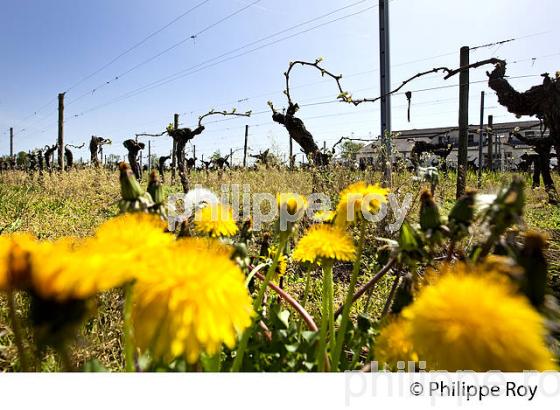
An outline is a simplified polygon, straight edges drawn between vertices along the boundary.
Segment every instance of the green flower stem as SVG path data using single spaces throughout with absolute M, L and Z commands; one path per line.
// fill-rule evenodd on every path
M 245 287 L 248 287 L 252 279 L 255 275 L 257 273 L 263 268 L 266 266 L 266 263 L 262 263 L 253 268 L 253 269 L 248 275 L 245 281 Z
M 306 280 L 303 298 L 302 301 L 302 307 L 305 308 L 306 306 L 307 301 L 309 297 L 309 294 L 311 282 L 311 277 L 312 269 L 308 269 L 306 275 Z
M 265 293 L 268 286 L 274 275 L 281 255 L 281 251 L 277 251 L 274 256 L 273 261 L 268 270 L 264 280 L 254 301 L 253 306 L 253 310 L 258 313 L 262 305 Z M 240 370 L 243 360 L 244 355 L 248 345 L 248 342 L 254 331 L 255 326 L 259 319 L 255 317 L 250 327 L 246 329 L 242 336 L 234 361 L 230 370 L 232 372 L 237 372 Z M 288 238 L 288 235 L 281 235 L 280 242 L 278 249 L 283 249 Z
M 328 299 L 329 313 L 328 311 L 329 319 L 329 348 L 332 355 L 333 350 L 334 351 L 336 343 L 335 334 L 334 306 L 334 287 L 333 270 L 333 266 L 332 264 L 328 267 L 329 273 L 329 279 L 328 289 L 329 293 L 328 295 Z
M 363 314 L 366 315 L 369 309 L 369 307 L 371 300 L 373 292 L 373 288 L 371 288 L 368 293 L 367 296 L 364 306 L 363 310 Z
M 388 314 L 392 304 L 395 295 L 400 281 L 400 277 L 397 273 L 394 280 L 388 296 L 381 315 L 381 318 L 383 318 Z
M 304 293 L 301 305 L 304 310 L 309 296 L 310 287 L 311 283 L 311 274 L 312 270 L 311 268 L 307 270 L 306 275 L 306 281 L 305 286 Z M 298 334 L 301 334 L 302 329 L 304 321 L 302 318 L 298 326 Z
M 8 289 L 7 294 L 8 304 L 10 320 L 15 342 L 19 357 L 22 370 L 26 372 L 30 371 L 25 353 L 23 339 L 19 319 L 17 316 L 16 307 L 15 295 L 12 289 Z
M 64 371 L 65 372 L 69 373 L 70 372 L 75 372 L 76 370 L 73 364 L 71 359 L 70 354 L 65 344 L 62 345 L 56 349 L 61 359 Z
M 352 306 L 354 292 L 356 285 L 361 262 L 362 253 L 364 244 L 366 224 L 363 220 L 360 227 L 360 234 L 357 251 L 356 258 L 354 262 L 349 286 L 344 304 L 340 326 L 337 337 L 335 349 L 332 355 L 332 370 L 334 371 L 338 370 L 341 355 L 345 338 L 346 329 L 348 324 L 351 306 Z
M 455 240 L 453 239 L 451 239 L 447 251 L 446 261 L 449 262 L 453 259 L 453 255 L 455 250 Z
M 325 371 L 325 365 L 327 354 L 327 339 L 330 328 L 331 336 L 331 340 L 333 339 L 334 319 L 332 303 L 333 289 L 333 282 L 332 263 L 326 263 L 323 267 L 323 281 L 322 304 L 322 311 L 321 324 L 319 336 L 319 342 L 316 356 L 318 369 L 321 372 Z
M 135 372 L 134 351 L 134 346 L 133 342 L 134 334 L 132 321 L 133 289 L 134 283 L 130 282 L 125 285 L 125 298 L 123 314 L 124 327 L 123 331 L 124 333 L 123 337 L 124 341 L 123 341 L 125 357 L 125 372 Z
M 322 301 L 321 326 L 319 337 L 319 345 L 317 351 L 317 366 L 320 372 L 325 371 L 325 367 L 328 362 L 327 345 L 327 338 L 329 342 L 329 349 L 332 353 L 335 347 L 334 328 L 334 316 L 333 265 L 331 260 L 323 265 L 323 294 Z

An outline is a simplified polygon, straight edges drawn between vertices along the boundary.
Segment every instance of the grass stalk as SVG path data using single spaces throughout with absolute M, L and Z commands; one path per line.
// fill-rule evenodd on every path
M 132 282 L 125 285 L 125 297 L 123 313 L 123 342 L 125 357 L 125 372 L 135 372 L 134 345 L 133 341 L 134 337 L 134 333 L 132 321 L 132 309 L 133 289 L 134 283 Z
M 9 289 L 7 292 L 8 304 L 9 315 L 12 327 L 12 330 L 14 335 L 14 339 L 18 353 L 22 370 L 25 372 L 31 371 L 30 370 L 25 353 L 23 338 L 19 319 L 17 315 L 16 306 L 15 294 L 13 290 Z

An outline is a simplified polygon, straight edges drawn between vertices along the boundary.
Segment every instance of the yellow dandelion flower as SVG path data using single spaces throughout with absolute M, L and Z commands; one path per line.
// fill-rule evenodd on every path
M 125 213 L 109 220 L 102 224 L 97 230 L 94 239 L 101 250 L 104 245 L 106 247 L 105 252 L 110 252 L 114 254 L 128 255 L 132 256 L 141 254 L 150 249 L 169 245 L 174 242 L 174 236 L 165 232 L 166 224 L 158 217 L 152 214 L 140 213 Z
M 340 226 L 353 223 L 364 218 L 364 212 L 368 212 L 374 214 L 378 212 L 383 203 L 387 203 L 387 197 L 389 190 L 381 187 L 377 184 L 373 185 L 369 185 L 362 181 L 359 181 L 345 188 L 340 194 L 340 198 L 336 210 L 336 218 L 335 223 Z
M 37 245 L 37 241 L 32 235 L 25 233 L 15 233 L 8 235 L 0 235 L 0 291 L 4 291 L 12 289 L 24 289 L 29 285 L 30 279 L 30 256 Z
M 225 243 L 220 240 L 215 238 L 203 237 L 187 237 L 183 238 L 178 238 L 177 243 L 178 248 L 190 248 L 197 249 L 205 251 L 211 251 L 211 252 L 229 257 L 233 254 L 234 248 L 232 245 Z
M 238 228 L 234 219 L 233 218 L 233 213 L 230 207 L 226 205 L 218 203 L 219 204 L 210 204 L 197 211 L 195 215 L 194 222 L 195 231 L 215 237 L 229 237 L 234 235 L 238 232 Z
M 399 361 L 407 362 L 410 361 L 418 361 L 418 356 L 415 352 L 409 337 L 409 323 L 405 320 L 397 319 L 384 326 L 376 342 L 375 348 L 376 358 L 380 364 L 385 363 L 394 368 Z
M 298 218 L 302 217 L 304 213 L 308 206 L 308 200 L 303 196 L 298 194 L 292 193 L 277 193 L 277 203 L 280 210 L 281 211 L 285 209 L 289 214 Z
M 174 358 L 183 356 L 190 364 L 196 362 L 202 352 L 212 355 L 218 352 L 223 343 L 231 349 L 236 345 L 238 334 L 251 325 L 252 309 L 252 300 L 244 284 L 244 276 L 239 267 L 226 256 L 207 249 L 178 245 L 159 255 L 158 270 L 151 275 L 139 278 L 134 287 L 134 299 L 133 316 L 136 343 L 141 350 L 150 350 L 155 357 L 170 361 Z
M 121 215 L 111 219 L 101 225 L 94 236 L 79 242 L 75 239 L 67 238 L 52 242 L 46 241 L 41 243 L 32 254 L 32 270 L 33 286 L 38 295 L 44 298 L 60 301 L 71 299 L 86 299 L 96 294 L 124 284 L 139 275 L 149 274 L 157 263 L 158 255 L 165 249 L 175 243 L 174 236 L 164 232 L 165 225 L 157 216 L 141 213 Z
M 336 212 L 331 210 L 321 210 L 316 212 L 313 216 L 313 220 L 317 222 L 326 223 L 331 223 L 335 220 L 336 214 Z
M 552 355 L 545 344 L 546 331 L 543 318 L 533 309 L 525 298 L 514 293 L 514 289 L 503 281 L 492 280 L 494 276 L 489 271 L 487 275 L 474 274 L 445 274 L 437 282 L 422 289 L 414 303 L 405 309 L 402 314 L 409 322 L 410 340 L 421 361 L 425 360 L 429 369 L 454 371 L 461 370 L 486 371 L 491 370 L 512 371 L 535 370 L 541 371 L 555 368 Z M 463 269 L 455 265 L 454 269 L 459 272 Z
M 125 255 L 119 255 L 106 250 L 105 246 L 99 247 L 97 242 L 93 239 L 88 239 L 81 243 L 72 238 L 65 238 L 52 242 L 46 241 L 41 243 L 34 251 L 31 258 L 33 290 L 39 296 L 45 299 L 51 299 L 61 302 L 72 299 L 88 299 L 96 294 L 122 285 L 133 278 L 134 269 L 139 269 L 135 266 L 131 266 L 131 260 Z
M 442 276 L 449 275 L 461 276 L 472 275 L 486 276 L 490 280 L 496 283 L 501 283 L 507 287 L 512 287 L 512 279 L 523 273 L 523 269 L 511 259 L 507 257 L 495 255 L 489 255 L 481 262 L 477 264 L 471 264 L 462 262 L 452 263 L 444 263 L 436 268 L 428 268 L 421 281 L 418 286 L 421 288 L 430 284 L 436 283 L 440 280 Z
M 313 225 L 299 241 L 296 246 L 292 255 L 294 260 L 303 262 L 320 263 L 326 261 L 351 261 L 355 258 L 356 252 L 354 244 L 351 237 L 340 228 L 330 225 L 321 224 L 319 225 Z

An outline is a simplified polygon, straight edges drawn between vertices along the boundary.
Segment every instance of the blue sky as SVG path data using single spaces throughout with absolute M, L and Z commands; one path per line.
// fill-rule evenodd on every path
M 31 0 L 1 1 L 0 57 L 0 155 L 8 152 L 8 127 L 15 127 L 15 150 L 26 150 L 54 143 L 57 133 L 56 94 L 70 88 L 66 96 L 65 140 L 78 145 L 96 135 L 110 137 L 114 142 L 105 153 L 126 154 L 121 142 L 138 132 L 161 132 L 178 112 L 184 125 L 196 125 L 198 116 L 213 108 L 221 110 L 236 107 L 239 111 L 252 110 L 255 116 L 224 121 L 219 117 L 210 118 L 205 132 L 194 140 L 198 158 L 220 149 L 224 153 L 242 146 L 245 123 L 250 125 L 249 145 L 254 153 L 269 147 L 286 153 L 288 138 L 285 128 L 272 122 L 266 102 L 271 99 L 277 107 L 285 106 L 283 73 L 292 59 L 312 60 L 322 55 L 326 69 L 343 74 L 343 86 L 356 97 L 376 97 L 379 93 L 378 66 L 378 0 L 209 0 L 109 65 L 110 61 L 203 0 L 120 0 Z M 512 38 L 518 39 L 500 46 L 482 48 L 471 52 L 471 62 L 494 56 L 508 60 L 508 73 L 514 86 L 521 91 L 540 82 L 540 73 L 560 70 L 559 30 L 552 17 L 560 13 L 560 2 L 553 0 L 394 0 L 390 3 L 392 82 L 394 86 L 416 73 L 439 65 L 457 67 L 459 46 L 475 46 Z M 336 84 L 322 79 L 317 71 L 297 68 L 293 71 L 292 96 L 300 105 L 321 103 L 302 107 L 299 114 L 319 144 L 331 145 L 342 136 L 368 137 L 379 134 L 379 104 L 366 104 L 356 107 L 336 102 Z M 413 90 L 411 123 L 407 123 L 405 95 L 393 96 L 393 130 L 452 125 L 457 124 L 458 77 L 445 81 L 437 74 L 414 81 L 402 91 Z M 470 123 L 478 123 L 481 90 L 486 90 L 486 114 L 493 114 L 497 123 L 516 119 L 498 104 L 494 93 L 482 82 L 470 85 Z M 170 137 L 152 139 L 152 153 L 165 154 L 171 149 Z M 485 69 L 471 70 L 471 82 L 485 80 Z M 127 71 L 183 40 L 188 40 L 129 72 Z M 185 74 L 168 83 L 156 82 L 181 71 Z M 345 6 L 350 7 L 313 22 L 299 25 Z M 87 145 L 74 156 L 88 158 Z M 224 22 L 219 20 L 253 4 Z M 271 35 L 296 25 L 300 26 L 276 36 Z M 80 81 L 105 65 L 104 69 L 84 81 Z M 443 86 L 447 88 L 415 92 L 422 89 Z M 209 27 L 194 39 L 189 37 Z M 233 162 L 241 161 L 238 153 Z M 215 58 L 238 49 L 222 58 Z

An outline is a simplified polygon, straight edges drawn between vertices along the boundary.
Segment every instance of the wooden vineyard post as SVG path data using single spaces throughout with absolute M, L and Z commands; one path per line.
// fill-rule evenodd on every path
M 477 185 L 480 190 L 482 183 L 482 179 L 483 157 L 483 139 L 484 131 L 483 133 L 484 121 L 484 99 L 485 95 L 484 91 L 481 91 L 480 119 L 479 138 L 478 162 Z
M 247 148 L 248 148 L 248 135 L 249 125 L 245 125 L 244 147 L 243 156 L 243 168 L 246 168 Z
M 10 144 L 10 159 L 12 159 L 14 158 L 13 145 L 13 127 L 10 127 L 10 138 L 9 136 L 10 140 L 9 142 Z
M 64 161 L 64 128 L 63 130 L 64 124 L 64 97 L 65 93 L 58 93 L 58 136 L 57 140 L 58 146 L 58 164 L 61 171 L 64 171 L 65 166 Z
M 294 167 L 293 152 L 293 140 L 291 136 L 289 136 L 289 168 L 291 171 Z
M 176 144 L 175 139 L 173 139 L 172 152 L 171 176 L 172 184 L 176 183 L 175 182 L 176 176 L 176 165 L 177 167 L 176 158 Z M 175 113 L 174 116 L 173 126 L 175 130 L 177 130 L 179 126 L 179 114 Z
M 148 140 L 148 172 L 151 173 L 152 166 L 151 149 L 151 140 Z
M 489 114 L 488 119 L 487 131 L 488 157 L 488 168 L 491 172 L 493 169 L 493 129 L 492 131 L 493 123 L 493 116 Z

